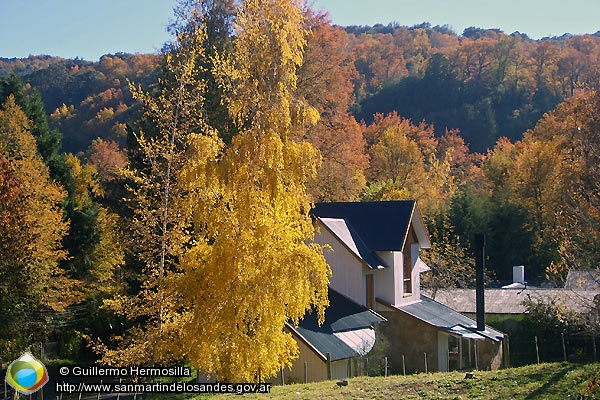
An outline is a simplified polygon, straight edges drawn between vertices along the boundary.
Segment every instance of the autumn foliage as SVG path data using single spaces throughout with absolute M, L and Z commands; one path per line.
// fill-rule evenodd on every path
M 67 274 L 59 268 L 59 262 L 67 256 L 60 243 L 68 228 L 68 223 L 64 222 L 60 206 L 66 195 L 61 187 L 50 180 L 48 169 L 37 152 L 35 139 L 31 133 L 31 125 L 25 114 L 16 104 L 13 96 L 9 96 L 0 109 L 0 194 L 2 198 L 0 209 L 0 246 L 2 257 L 0 261 L 0 307 L 7 323 L 0 336 L 0 348 L 8 353 L 27 344 L 29 335 L 34 335 L 38 340 L 43 338 L 46 327 L 44 316 L 51 315 L 53 311 L 62 311 L 75 300 L 74 282 L 69 280 Z
M 285 324 L 297 324 L 309 311 L 324 316 L 329 272 L 320 247 L 313 244 L 314 227 L 309 213 L 314 202 L 416 199 L 432 239 L 432 250 L 420 254 L 432 271 L 423 275 L 422 283 L 431 289 L 473 286 L 472 238 L 475 232 L 486 232 L 487 268 L 498 281 L 510 279 L 513 265 L 526 265 L 528 279 L 562 279 L 571 268 L 597 268 L 600 262 L 600 96 L 598 92 L 600 41 L 598 34 L 531 39 L 525 35 L 470 27 L 459 36 L 444 25 L 333 27 L 326 14 L 315 12 L 299 0 L 179 1 L 171 40 L 159 55 L 106 54 L 97 62 L 40 56 L 0 61 L 0 311 L 7 322 L 0 330 L 0 354 L 11 354 L 51 338 L 64 341 L 69 356 L 118 365 L 165 365 L 184 361 L 217 378 L 234 381 L 254 381 L 271 377 L 299 354 Z

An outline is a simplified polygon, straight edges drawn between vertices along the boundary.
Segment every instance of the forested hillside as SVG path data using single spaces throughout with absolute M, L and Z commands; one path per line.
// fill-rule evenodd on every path
M 119 142 L 124 146 L 126 142 L 126 132 L 125 125 L 139 119 L 139 109 L 136 115 L 135 106 L 128 85 L 128 80 L 143 83 L 155 81 L 160 58 L 155 55 L 140 55 L 119 54 L 104 56 L 96 63 L 80 60 L 70 60 L 53 57 L 32 57 L 14 60 L 0 59 L 0 74 L 14 73 L 41 93 L 51 127 L 59 129 L 63 136 L 63 151 L 74 153 L 85 151 L 92 141 L 98 137 Z
M 596 85 L 598 72 L 597 62 L 600 52 L 600 34 L 555 37 L 533 40 L 518 32 L 508 35 L 498 30 L 469 28 L 459 35 L 444 26 L 434 26 L 425 23 L 412 27 L 389 25 L 347 27 L 335 36 L 323 40 L 337 42 L 335 46 L 343 46 L 344 62 L 354 67 L 351 111 L 358 121 L 373 122 L 375 114 L 395 112 L 416 122 L 424 121 L 435 126 L 439 136 L 446 129 L 458 129 L 471 151 L 483 152 L 493 147 L 499 137 L 519 140 L 525 131 L 533 127 L 543 114 L 577 92 Z M 104 56 L 96 63 L 79 60 L 66 60 L 49 56 L 31 56 L 26 59 L 0 59 L 0 77 L 15 73 L 40 91 L 49 115 L 55 113 L 51 123 L 61 130 L 65 138 L 64 149 L 71 152 L 83 151 L 95 137 L 115 139 L 125 134 L 123 124 L 132 119 L 127 111 L 133 104 L 127 88 L 127 79 L 142 83 L 153 82 L 159 58 L 153 55 L 117 54 Z
M 413 26 L 336 27 L 324 16 L 289 0 L 269 0 L 269 5 L 257 10 L 255 2 L 203 1 L 196 5 L 182 0 L 172 30 L 176 33 L 160 54 L 111 54 L 93 62 L 45 56 L 0 60 L 0 271 L 0 315 L 9 315 L 12 321 L 0 334 L 0 354 L 11 354 L 49 339 L 62 342 L 65 356 L 91 358 L 118 364 L 167 364 L 184 358 L 227 379 L 247 379 L 275 371 L 295 356 L 295 347 L 281 329 L 286 321 L 300 319 L 308 309 L 322 313 L 326 304 L 327 268 L 320 248 L 308 244 L 314 232 L 308 212 L 313 202 L 416 199 L 432 237 L 432 249 L 420 255 L 432 269 L 421 278 L 430 287 L 473 285 L 472 235 L 486 233 L 490 285 L 510 278 L 513 265 L 526 265 L 528 280 L 551 278 L 560 281 L 570 268 L 598 268 L 600 259 L 600 34 L 533 40 L 521 34 L 471 28 L 459 35 L 445 27 Z M 30 283 L 33 290 L 9 290 L 23 281 Z M 225 352 L 215 344 L 219 342 L 245 351 Z M 182 353 L 193 341 L 195 352 Z M 23 243 L 32 251 L 23 255 Z
M 460 37 L 443 27 L 434 27 L 425 24 L 411 28 L 390 26 L 366 29 L 346 28 L 351 33 L 356 66 L 361 75 L 356 87 L 357 103 L 354 107 L 356 118 L 371 121 L 375 113 L 396 111 L 400 114 L 415 121 L 425 120 L 443 132 L 445 128 L 458 129 L 472 150 L 481 152 L 492 147 L 497 139 L 503 136 L 516 141 L 546 112 L 577 91 L 595 84 L 598 71 L 597 65 L 600 49 L 600 35 L 566 36 L 535 41 L 518 33 L 507 35 L 496 30 L 466 29 Z

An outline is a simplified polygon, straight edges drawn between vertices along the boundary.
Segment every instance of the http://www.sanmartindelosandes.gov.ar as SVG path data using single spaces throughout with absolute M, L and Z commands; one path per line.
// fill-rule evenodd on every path
M 44 386 L 49 380 L 48 374 L 45 365 L 34 357 L 29 352 L 25 352 L 21 357 L 11 363 L 8 367 L 6 375 L 6 382 L 18 392 L 25 395 L 34 393 Z

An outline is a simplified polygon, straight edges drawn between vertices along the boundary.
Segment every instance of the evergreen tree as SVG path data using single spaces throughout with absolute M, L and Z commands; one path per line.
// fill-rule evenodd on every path
M 59 153 L 61 146 L 61 134 L 56 130 L 51 130 L 49 126 L 47 117 L 41 95 L 38 91 L 27 86 L 15 75 L 12 75 L 5 79 L 0 79 L 0 103 L 6 102 L 7 97 L 12 94 L 14 96 L 15 102 L 25 113 L 32 122 L 31 133 L 36 139 L 37 152 L 42 158 L 45 164 L 49 166 L 52 178 L 56 179 L 60 181 L 64 171 L 64 163 Z

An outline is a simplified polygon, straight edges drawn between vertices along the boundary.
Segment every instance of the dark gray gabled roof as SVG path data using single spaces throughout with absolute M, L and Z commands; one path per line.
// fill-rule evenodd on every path
M 354 357 L 359 355 L 356 351 L 333 334 L 337 332 L 343 332 L 370 328 L 372 324 L 387 320 L 376 313 L 354 302 L 348 298 L 329 288 L 329 297 L 330 305 L 325 312 L 325 321 L 320 327 L 318 324 L 316 313 L 307 314 L 295 329 L 297 333 L 303 337 L 306 341 L 324 356 L 329 352 L 333 361 Z
M 357 357 L 359 354 L 331 332 L 327 333 L 316 330 L 304 328 L 300 326 L 295 328 L 298 334 L 320 353 L 321 358 L 324 360 L 327 353 L 331 353 L 331 360 L 334 361 Z
M 496 341 L 502 340 L 504 336 L 501 332 L 495 330 L 486 325 L 485 331 L 477 331 L 475 321 L 442 304 L 437 302 L 426 296 L 421 296 L 421 301 L 402 306 L 396 308 L 420 320 L 438 328 L 451 333 L 464 332 L 468 331 Z
M 351 252 L 364 263 L 368 265 L 372 269 L 376 269 L 380 266 L 384 266 L 383 261 L 372 251 L 367 246 L 361 238 L 357 231 L 344 219 L 330 218 L 318 218 L 329 231 L 343 243 L 350 252 Z
M 316 203 L 311 213 L 317 217 L 343 219 L 353 228 L 371 251 L 401 251 L 409 228 L 416 202 L 411 200 L 403 201 L 353 202 L 340 202 Z
M 485 313 L 490 314 L 522 314 L 526 312 L 525 301 L 529 299 L 538 302 L 559 304 L 572 311 L 579 312 L 586 312 L 593 303 L 598 291 L 596 290 L 573 290 L 562 288 L 547 288 L 528 287 L 515 289 L 486 288 L 484 292 L 485 304 Z M 435 292 L 435 300 L 461 313 L 476 314 L 476 294 L 475 289 L 441 288 Z

